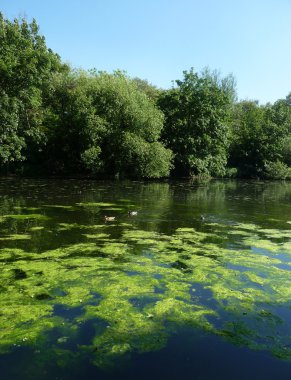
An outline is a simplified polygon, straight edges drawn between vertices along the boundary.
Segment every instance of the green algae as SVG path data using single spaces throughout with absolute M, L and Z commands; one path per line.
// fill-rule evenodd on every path
M 77 223 L 59 223 L 57 226 L 58 230 L 63 231 L 67 231 L 77 229 L 84 229 L 91 228 L 90 226 L 82 225 L 81 225 Z
M 237 229 L 252 231 L 256 231 L 258 230 L 258 226 L 254 224 L 243 223 L 239 223 L 235 225 L 230 226 L 232 227 L 230 228 Z M 229 225 L 228 227 L 230 227 Z
M 29 230 L 33 232 L 36 231 L 40 231 L 44 229 L 46 227 L 42 226 L 33 226 L 35 227 L 30 227 Z
M 82 202 L 80 203 L 76 203 L 77 206 L 84 207 L 104 207 L 108 208 L 109 207 L 113 207 L 118 206 L 114 203 L 97 202 L 90 202 L 84 203 L 86 202 Z
M 100 234 L 83 234 L 83 236 L 84 236 L 88 239 L 102 239 L 107 238 L 111 235 L 103 233 L 98 233 Z
M 265 236 L 271 239 L 279 239 L 286 238 L 291 239 L 291 230 L 287 230 L 269 229 L 260 229 L 259 232 L 265 234 Z
M 291 254 L 290 241 L 277 242 L 273 239 L 289 239 L 290 230 L 273 230 L 250 224 L 223 225 L 208 223 L 207 233 L 191 227 L 179 227 L 170 235 L 162 234 L 155 229 L 151 231 L 135 228 L 129 223 L 121 223 L 118 227 L 98 224 L 92 219 L 92 224 L 58 223 L 57 228 L 60 234 L 70 231 L 82 230 L 81 236 L 91 241 L 64 244 L 54 249 L 27 251 L 23 249 L 7 247 L 0 250 L 1 267 L 0 280 L 0 339 L 0 352 L 9 352 L 15 343 L 30 346 L 57 328 L 60 332 L 60 337 L 56 339 L 56 344 L 65 344 L 67 339 L 77 334 L 82 323 L 90 321 L 95 329 L 90 345 L 81 349 L 95 351 L 93 362 L 100 367 L 112 366 L 119 358 L 127 356 L 132 352 L 146 352 L 160 349 L 165 346 L 170 335 L 183 325 L 192 326 L 220 335 L 236 344 L 245 345 L 253 349 L 268 350 L 277 356 L 290 359 L 290 350 L 281 349 L 286 337 L 276 332 L 283 322 L 276 313 L 276 305 L 290 304 L 291 292 L 291 271 L 281 268 L 281 264 L 290 265 L 280 257 L 280 253 Z M 78 315 L 67 318 L 57 315 L 54 309 L 56 305 L 79 311 Z M 224 243 L 226 234 L 240 241 L 241 249 L 235 249 Z M 11 234 L 4 236 L 3 242 L 17 241 L 22 236 L 32 239 L 29 234 Z M 115 207 L 115 204 L 101 203 L 78 203 L 83 207 Z M 40 231 L 44 226 L 33 226 L 28 231 Z M 262 305 L 266 305 L 273 311 L 265 312 Z M 4 219 L 18 219 L 5 214 Z M 221 324 L 216 325 L 215 320 L 224 319 Z M 109 226 L 115 234 L 106 233 Z M 266 338 L 277 335 L 276 340 Z M 35 214 L 25 215 L 24 219 Z
M 266 239 L 261 239 L 258 237 L 250 239 L 244 239 L 244 244 L 253 248 L 265 250 L 271 252 L 276 252 L 280 251 L 280 245 L 278 245 L 278 244 Z
M 251 232 L 246 231 L 242 230 L 231 230 L 233 231 L 228 231 L 228 234 L 231 235 L 235 235 L 248 236 L 252 237 L 253 235 L 253 233 Z
M 123 222 L 118 224 L 120 225 L 118 226 L 125 227 L 132 227 L 132 224 L 131 223 L 127 223 Z
M 102 209 L 106 212 L 107 211 L 123 211 L 124 209 L 125 208 L 117 207 L 105 207 Z
M 13 209 L 20 211 L 38 211 L 41 209 L 38 207 L 32 207 L 18 206 L 14 206 Z
M 280 250 L 281 252 L 285 252 L 291 254 L 291 241 L 290 241 L 280 244 Z
M 161 236 L 155 232 L 154 231 L 134 230 L 125 230 L 123 234 L 123 239 L 126 240 L 133 242 L 137 244 L 156 244 L 157 240 L 163 239 L 163 236 Z
M 47 220 L 50 218 L 45 215 L 39 214 L 10 214 L 6 215 L 3 215 L 2 218 L 5 219 L 23 220 L 27 220 L 31 219 L 36 220 Z
M 1 237 L 0 235 L 0 241 L 11 241 L 22 240 L 26 240 L 31 239 L 31 235 L 25 234 L 10 234 L 12 235 L 3 236 Z
M 42 207 L 48 208 L 61 209 L 71 211 L 75 211 L 76 208 L 74 206 L 70 205 L 62 205 L 54 204 L 56 205 L 51 205 L 45 204 L 47 205 L 42 205 Z
M 100 225 L 84 225 L 76 223 L 60 223 L 57 225 L 57 229 L 60 231 L 67 231 L 80 229 L 81 230 L 88 229 L 86 230 L 91 230 L 102 229 L 110 227 L 111 225 L 104 224 Z

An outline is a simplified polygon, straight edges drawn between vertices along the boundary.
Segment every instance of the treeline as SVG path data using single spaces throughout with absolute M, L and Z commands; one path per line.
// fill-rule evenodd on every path
M 125 73 L 117 71 L 112 74 L 104 72 L 75 70 L 62 62 L 59 56 L 49 49 L 35 21 L 29 23 L 24 19 L 7 20 L 0 13 L 0 173 L 22 175 L 58 175 L 106 177 L 156 178 L 175 176 L 267 178 L 283 179 L 291 177 L 291 95 L 274 103 L 261 106 L 255 101 L 236 101 L 235 80 L 231 75 L 223 78 L 216 72 L 207 70 L 197 73 L 192 69 L 184 72 L 183 80 L 177 80 L 173 88 L 166 90 L 159 89 L 144 80 L 128 77 Z

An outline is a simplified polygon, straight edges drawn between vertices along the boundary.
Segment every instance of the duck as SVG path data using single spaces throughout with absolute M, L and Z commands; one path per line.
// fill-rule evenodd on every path
M 205 217 L 202 215 L 200 215 L 200 219 L 201 221 L 205 221 Z
M 135 216 L 139 213 L 136 211 L 128 211 L 128 215 L 131 216 Z
M 105 215 L 104 217 L 105 221 L 114 221 L 116 217 L 114 216 L 107 216 Z

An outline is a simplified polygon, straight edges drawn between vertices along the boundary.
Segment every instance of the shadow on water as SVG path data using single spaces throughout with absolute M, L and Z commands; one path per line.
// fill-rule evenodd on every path
M 32 380 L 36 379 L 49 380 L 53 379 L 72 380 L 78 380 L 82 378 L 89 380 L 112 380 L 116 379 L 123 380 L 145 380 L 149 379 L 157 380 L 164 379 L 175 380 L 179 379 L 192 380 L 208 380 L 212 379 L 221 380 L 228 379 L 247 380 L 251 379 L 262 380 L 271 380 L 275 379 L 290 380 L 290 363 L 279 361 L 265 352 L 257 352 L 241 346 L 235 346 L 231 343 L 225 342 L 219 337 L 207 334 L 195 329 L 182 329 L 169 339 L 167 347 L 155 352 L 140 354 L 134 353 L 124 361 L 116 364 L 115 368 L 104 370 L 99 369 L 90 362 L 91 353 L 89 352 L 81 357 L 76 354 L 71 354 L 71 362 L 69 367 L 59 366 L 58 357 L 47 356 L 38 362 L 41 352 L 27 348 L 16 348 L 12 354 L 0 357 L 1 379 L 8 380 L 19 378 L 20 373 L 22 380 Z M 59 354 L 66 349 L 67 343 L 61 343 Z M 83 334 L 90 333 L 88 326 L 84 326 Z M 15 362 L 18 367 L 16 371 Z

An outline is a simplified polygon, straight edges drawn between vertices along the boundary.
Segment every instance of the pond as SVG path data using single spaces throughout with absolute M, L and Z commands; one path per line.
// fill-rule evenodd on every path
M 0 185 L 0 357 L 1 379 L 44 380 L 111 379 L 242 379 L 291 379 L 291 182 L 212 181 L 207 183 L 175 182 L 102 181 L 2 179 Z M 137 211 L 137 215 L 131 215 L 128 211 Z M 104 216 L 116 217 L 107 221 Z

